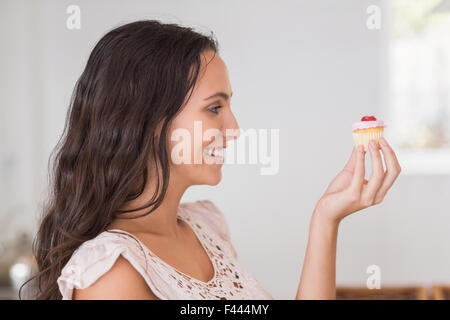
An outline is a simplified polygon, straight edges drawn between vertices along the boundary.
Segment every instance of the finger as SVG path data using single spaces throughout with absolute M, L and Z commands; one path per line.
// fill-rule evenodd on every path
M 385 156 L 387 162 L 386 164 L 391 168 L 396 170 L 397 171 L 401 171 L 401 168 L 398 160 L 396 155 L 394 151 L 388 143 L 386 139 L 384 138 L 380 138 L 380 146 L 382 151 Z
M 346 187 L 349 184 L 345 182 L 347 181 L 351 181 L 353 174 L 355 164 L 356 160 L 357 147 L 353 146 L 352 152 L 348 161 L 345 165 L 343 169 L 338 173 L 330 183 L 325 193 L 336 192 L 334 191 L 340 190 Z
M 401 172 L 401 168 L 395 153 L 384 138 L 380 138 L 380 146 L 384 156 L 384 160 L 386 168 L 385 178 L 381 186 L 376 195 L 375 199 L 375 203 L 380 203 L 384 198 L 387 192 L 390 188 L 400 173 Z
M 365 154 L 364 147 L 362 146 L 358 146 L 357 151 L 355 156 L 356 156 L 355 166 L 352 179 L 350 186 L 350 191 L 354 194 L 360 195 L 364 181 L 365 173 Z
M 377 193 L 381 186 L 384 179 L 384 170 L 380 152 L 379 153 L 378 147 L 375 141 L 371 140 L 369 144 L 369 149 L 371 158 L 372 166 L 372 173 L 368 183 L 361 200 L 362 200 L 363 205 L 367 206 L 371 206 L 374 202 L 375 197 Z

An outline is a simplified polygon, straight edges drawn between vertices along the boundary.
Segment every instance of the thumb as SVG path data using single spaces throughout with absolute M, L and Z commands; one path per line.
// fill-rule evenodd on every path
M 354 171 L 352 179 L 350 186 L 351 191 L 360 194 L 365 180 L 365 154 L 364 147 L 359 145 L 356 149 L 355 155 L 356 161 L 355 159 L 355 164 Z
M 354 146 L 352 150 L 352 152 L 349 159 L 345 165 L 343 169 L 344 171 L 353 172 L 355 167 L 357 152 L 357 146 Z

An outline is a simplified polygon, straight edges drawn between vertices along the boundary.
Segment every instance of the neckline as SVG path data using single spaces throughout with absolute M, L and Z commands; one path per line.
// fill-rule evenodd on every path
M 201 238 L 202 238 L 196 229 L 189 220 L 185 218 L 181 212 L 184 212 L 182 207 L 180 204 L 178 212 L 178 217 L 182 220 L 187 224 L 188 228 L 190 228 L 200 243 L 204 251 L 207 255 L 213 268 L 214 273 L 212 278 L 206 282 L 196 278 L 183 272 L 169 264 L 163 260 L 149 249 L 138 237 L 124 230 L 120 229 L 110 229 L 105 231 L 118 231 L 123 232 L 129 235 L 135 239 L 149 254 L 153 256 L 159 261 L 167 267 L 188 278 L 203 285 L 208 285 L 217 279 L 217 266 L 215 263 L 215 259 L 210 255 L 209 251 L 206 247 Z M 192 220 L 192 216 L 186 212 L 187 216 Z

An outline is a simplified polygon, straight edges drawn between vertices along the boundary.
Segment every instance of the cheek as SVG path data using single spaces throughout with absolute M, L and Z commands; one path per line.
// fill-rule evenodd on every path
M 207 146 L 212 142 L 210 141 L 202 141 L 198 143 L 194 143 L 194 135 L 192 135 L 192 140 L 190 144 L 191 151 L 190 164 L 182 163 L 174 163 L 172 160 L 172 152 L 169 153 L 170 158 L 171 173 L 175 178 L 186 182 L 191 185 L 203 184 L 216 185 L 221 179 L 221 172 L 220 167 L 214 164 L 207 164 L 203 156 L 203 152 Z M 180 150 L 180 155 L 184 154 L 182 148 L 177 147 L 178 142 L 174 141 L 169 145 L 172 151 L 172 148 L 177 148 L 174 150 Z M 194 156 L 195 152 L 197 152 L 198 163 L 193 162 L 195 160 Z
M 182 170 L 191 170 L 203 165 L 207 165 L 204 160 L 203 155 L 205 148 L 217 139 L 220 132 L 214 119 L 208 118 L 208 116 L 200 112 L 193 113 L 191 112 L 187 113 L 186 109 L 174 119 L 167 137 L 168 154 L 170 158 L 171 164 L 180 167 L 186 164 L 176 164 L 177 159 L 172 159 L 172 157 L 178 157 L 178 163 L 181 158 L 190 163 L 189 167 Z M 189 150 L 190 155 L 184 153 Z
M 202 137 L 203 137 L 202 133 L 199 129 L 195 137 L 194 132 L 186 129 L 179 129 L 178 131 L 174 131 L 168 138 L 166 143 L 168 152 L 169 160 L 172 165 L 179 166 L 190 164 L 189 168 L 190 167 L 196 166 L 204 164 L 203 153 L 205 149 L 211 142 L 209 141 L 203 141 Z M 172 136 L 174 140 L 170 140 Z

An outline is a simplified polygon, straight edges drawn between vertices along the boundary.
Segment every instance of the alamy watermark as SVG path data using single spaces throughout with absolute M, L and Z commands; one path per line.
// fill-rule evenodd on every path
M 225 147 L 223 144 L 223 134 L 221 130 L 214 128 L 207 129 L 203 133 L 201 120 L 194 120 L 194 134 L 193 138 L 190 131 L 184 128 L 178 128 L 172 131 L 170 140 L 176 142 L 171 151 L 171 158 L 174 164 L 199 164 L 204 163 L 211 164 L 215 163 L 238 164 L 260 164 L 266 166 L 260 169 L 260 175 L 274 175 L 278 173 L 279 167 L 279 129 L 254 129 L 252 128 L 244 130 L 240 129 L 225 129 L 225 136 L 227 140 Z M 212 148 L 218 151 L 219 156 L 213 157 L 209 157 L 207 152 Z M 203 147 L 205 141 L 212 141 L 206 148 Z M 194 155 L 191 154 L 191 150 L 194 150 Z
M 380 289 L 381 287 L 381 268 L 377 265 L 369 265 L 366 270 L 366 273 L 371 275 L 367 278 L 366 284 L 368 289 Z
M 69 14 L 66 21 L 66 25 L 67 29 L 72 30 L 81 29 L 81 10 L 79 6 L 77 5 L 69 5 L 66 10 L 66 13 Z
M 381 27 L 381 10 L 379 6 L 375 5 L 371 5 L 367 7 L 366 12 L 368 16 L 366 20 L 366 27 L 370 30 L 379 30 Z

